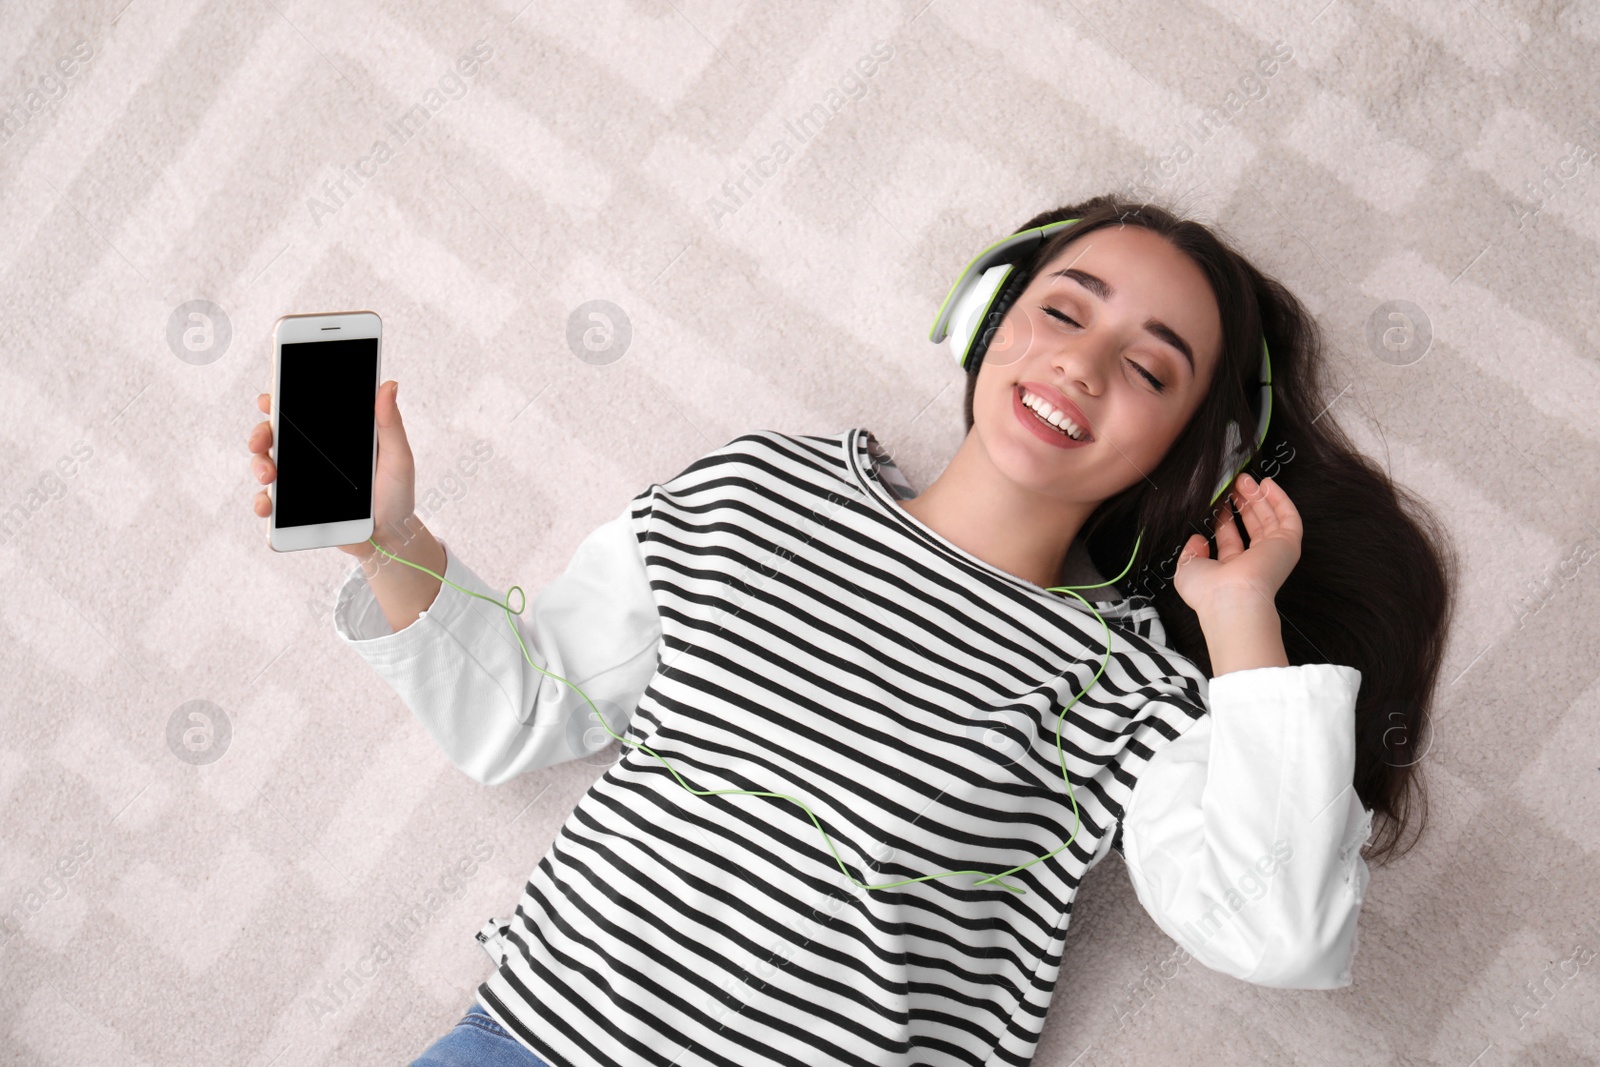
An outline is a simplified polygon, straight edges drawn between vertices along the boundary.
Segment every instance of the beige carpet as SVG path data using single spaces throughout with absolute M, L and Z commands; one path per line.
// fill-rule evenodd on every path
M 490 965 L 472 934 L 503 912 L 600 766 L 572 763 L 486 790 L 447 764 L 393 693 L 335 637 L 328 612 L 347 559 L 329 550 L 275 556 L 253 514 L 245 439 L 270 376 L 268 334 L 282 313 L 372 308 L 385 320 L 384 375 L 399 378 L 427 523 L 490 582 L 536 589 L 631 495 L 746 430 L 876 431 L 920 489 L 961 439 L 961 373 L 926 333 L 954 275 L 978 250 L 1042 209 L 1104 191 L 1136 188 L 1219 226 L 1306 301 L 1327 328 L 1340 389 L 1330 412 L 1451 524 L 1468 564 L 1429 773 L 1435 800 L 1429 836 L 1400 864 L 1373 870 L 1352 988 L 1327 993 L 1256 988 L 1189 962 L 1141 909 L 1119 859 L 1109 859 L 1082 890 L 1041 1066 L 1199 1063 L 1504 1065 L 1600 1063 L 1600 645 L 1596 275 L 1600 12 L 1593 3 L 1318 0 L 1165 3 L 658 3 L 324 4 L 298 0 L 7 0 L 0 14 L 0 486 L 4 724 L 0 764 L 0 1062 L 24 1064 L 403 1065 L 457 1021 Z M 1414 304 L 1432 335 L 1425 357 L 1401 367 L 1367 342 L 1368 321 L 1390 300 Z M 619 308 L 632 339 L 609 363 L 574 355 L 589 300 Z M 187 303 L 211 302 L 209 340 Z

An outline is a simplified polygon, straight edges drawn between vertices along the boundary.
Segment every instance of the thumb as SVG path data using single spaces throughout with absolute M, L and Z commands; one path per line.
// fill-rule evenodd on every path
M 380 452 L 389 451 L 392 455 L 409 457 L 409 447 L 397 403 L 398 381 L 390 380 L 380 387 L 376 403 L 376 415 Z

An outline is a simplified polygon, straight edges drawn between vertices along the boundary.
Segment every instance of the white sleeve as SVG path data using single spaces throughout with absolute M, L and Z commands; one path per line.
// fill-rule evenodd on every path
M 521 615 L 511 616 L 534 662 L 557 677 L 551 678 L 528 664 L 503 608 L 506 591 L 489 587 L 446 547 L 446 579 L 495 601 L 486 603 L 443 583 L 433 604 L 401 631 L 394 633 L 357 564 L 338 592 L 334 613 L 335 631 L 391 685 L 452 762 L 477 782 L 496 786 L 519 774 L 597 752 L 613 740 L 605 727 L 622 736 L 655 669 L 662 630 L 630 514 L 637 501 L 631 501 L 622 514 L 595 529 L 578 545 L 566 570 L 532 599 Z M 588 696 L 603 719 L 576 690 L 556 678 L 568 679 Z
M 1233 671 L 1209 681 L 1208 714 L 1156 752 L 1137 780 L 1122 824 L 1122 850 L 1137 896 L 1158 926 L 1207 967 L 1264 987 L 1338 989 L 1351 983 L 1359 911 L 1370 873 L 1358 850 L 1370 837 L 1372 815 L 1354 791 L 1354 710 L 1362 673 L 1354 667 L 1323 663 Z

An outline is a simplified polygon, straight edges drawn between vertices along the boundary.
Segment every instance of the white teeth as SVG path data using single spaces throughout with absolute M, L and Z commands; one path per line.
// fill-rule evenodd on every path
M 1082 440 L 1085 436 L 1084 430 L 1046 402 L 1024 389 L 1023 404 L 1036 412 L 1043 421 L 1067 434 L 1075 440 Z

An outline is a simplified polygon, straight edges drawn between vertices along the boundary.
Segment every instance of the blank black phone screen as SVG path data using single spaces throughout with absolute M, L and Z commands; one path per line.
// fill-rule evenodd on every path
M 364 519 L 371 515 L 373 454 L 378 338 L 283 343 L 278 385 L 276 459 L 278 469 L 274 500 L 275 525 L 282 528 Z

